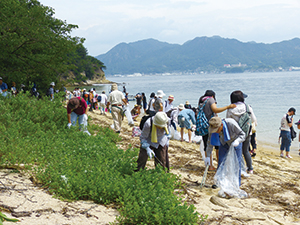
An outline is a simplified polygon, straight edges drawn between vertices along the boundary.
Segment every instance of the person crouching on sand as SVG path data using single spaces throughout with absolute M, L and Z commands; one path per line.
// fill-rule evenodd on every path
M 208 142 L 207 151 L 206 149 L 207 156 L 205 160 L 205 165 L 208 166 L 210 165 L 210 156 L 214 145 L 215 146 L 219 146 L 219 155 L 218 168 L 226 158 L 230 146 L 233 145 L 234 149 L 235 149 L 239 164 L 239 185 L 241 185 L 241 173 L 242 151 L 242 144 L 245 140 L 246 136 L 238 124 L 235 120 L 231 118 L 227 118 L 222 120 L 220 117 L 214 116 L 209 121 L 209 133 L 211 138 L 209 138 Z

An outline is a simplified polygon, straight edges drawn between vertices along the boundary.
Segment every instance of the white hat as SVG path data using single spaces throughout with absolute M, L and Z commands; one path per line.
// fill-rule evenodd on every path
M 181 104 L 177 107 L 181 110 L 183 110 L 185 108 L 184 105 L 185 104 Z
M 157 97 L 161 97 L 165 96 L 164 92 L 162 90 L 158 90 L 157 93 Z
M 167 127 L 168 119 L 168 118 L 165 112 L 157 112 L 154 117 L 153 124 L 160 127 Z
M 0 77 L 0 80 L 2 80 L 2 77 Z
M 51 86 L 55 86 L 55 83 L 53 82 L 50 83 Z

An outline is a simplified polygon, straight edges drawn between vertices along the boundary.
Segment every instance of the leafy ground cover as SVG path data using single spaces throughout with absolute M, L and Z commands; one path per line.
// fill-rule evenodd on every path
M 92 200 L 98 203 L 106 204 L 115 203 L 119 206 L 120 215 L 116 222 L 123 224 L 196 224 L 200 222 L 199 215 L 195 210 L 194 206 L 182 202 L 180 198 L 180 183 L 178 177 L 171 173 L 167 173 L 160 168 L 149 170 L 144 170 L 136 173 L 132 171 L 136 168 L 136 158 L 138 154 L 138 149 L 130 148 L 125 151 L 117 148 L 116 142 L 120 140 L 119 136 L 109 129 L 96 126 L 89 126 L 89 131 L 94 135 L 90 136 L 78 131 L 78 127 L 67 129 L 66 109 L 62 105 L 61 96 L 53 101 L 46 99 L 37 100 L 25 94 L 12 98 L 0 98 L 1 111 L 0 118 L 0 140 L 2 144 L 0 151 L 0 161 L 1 165 L 25 164 L 27 169 L 52 193 L 61 198 L 73 200 Z

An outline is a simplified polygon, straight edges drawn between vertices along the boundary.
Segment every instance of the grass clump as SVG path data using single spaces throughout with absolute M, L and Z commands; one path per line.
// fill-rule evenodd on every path
M 196 224 L 200 222 L 198 214 L 193 205 L 188 205 L 175 195 L 175 188 L 181 185 L 175 174 L 167 173 L 161 168 L 133 172 L 136 167 L 136 160 L 138 153 L 138 149 L 129 149 L 125 151 L 117 148 L 116 143 L 121 139 L 111 129 L 94 126 L 89 126 L 89 131 L 96 136 L 90 136 L 78 131 L 78 127 L 67 128 L 67 113 L 61 102 L 61 98 L 57 97 L 53 102 L 47 99 L 37 100 L 25 94 L 12 98 L 0 98 L 2 112 L 0 116 L 0 140 L 2 144 L 0 151 L 0 164 L 5 165 L 25 164 L 40 182 L 52 193 L 59 197 L 72 200 L 92 200 L 97 203 L 107 204 L 116 203 L 119 207 L 120 216 L 115 220 L 120 224 Z

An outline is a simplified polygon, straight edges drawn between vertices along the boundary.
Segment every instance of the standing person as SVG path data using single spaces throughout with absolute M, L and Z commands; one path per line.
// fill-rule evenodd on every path
M 153 104 L 154 109 L 156 113 L 160 111 L 163 111 L 163 99 L 162 101 L 163 96 L 165 96 L 164 92 L 162 90 L 158 90 L 156 96 L 156 98 Z
M 198 105 L 199 109 L 200 108 L 204 106 L 203 111 L 208 121 L 214 116 L 218 113 L 220 113 L 228 109 L 233 108 L 236 106 L 233 104 L 231 104 L 227 106 L 218 108 L 216 104 L 216 95 L 214 91 L 210 90 L 206 90 L 205 94 L 204 95 L 200 97 Z M 207 144 L 209 137 L 209 133 L 205 134 L 207 135 L 202 136 L 203 141 L 204 145 L 205 156 L 207 156 L 206 152 Z M 215 170 L 214 166 L 213 168 L 213 163 L 212 154 L 210 155 L 211 159 L 209 169 L 211 171 Z M 218 147 L 216 145 L 217 154 L 217 158 L 218 156 Z
M 150 98 L 148 108 L 149 109 L 148 112 L 149 110 L 148 114 L 152 116 L 154 116 L 156 112 L 155 113 L 154 104 L 156 97 L 155 99 L 155 94 L 153 91 L 150 95 Z
M 90 106 L 89 111 L 93 112 L 93 104 L 94 106 L 93 102 L 94 94 L 93 96 L 93 91 L 91 88 L 89 91 L 89 96 L 88 100 L 90 104 Z
M 146 113 L 147 105 L 147 100 L 145 94 L 146 93 L 142 93 L 142 99 L 143 105 L 144 113 Z
M 105 108 L 107 101 L 107 97 L 104 90 L 103 92 L 102 90 L 102 94 L 99 96 L 101 96 L 101 100 L 99 106 L 101 116 L 102 114 L 106 115 Z
M 169 140 L 166 134 L 168 134 L 168 130 L 167 128 L 169 120 L 165 112 L 158 112 L 152 117 L 148 118 L 144 124 L 141 134 L 140 139 L 141 144 L 138 158 L 137 163 L 138 163 L 136 171 L 139 171 L 140 169 L 144 169 L 149 155 L 151 160 L 153 155 L 155 158 L 155 167 L 159 164 L 168 170 L 169 170 L 169 161 L 168 152 Z
M 209 121 L 209 133 L 212 138 L 211 140 L 208 140 L 208 146 L 206 151 L 207 155 L 205 162 L 205 166 L 210 165 L 211 162 L 210 157 L 213 147 L 213 146 L 219 146 L 219 154 L 218 167 L 225 160 L 230 146 L 233 145 L 238 159 L 239 165 L 239 185 L 241 185 L 241 173 L 242 151 L 242 143 L 245 139 L 245 134 L 235 120 L 231 118 L 222 119 L 214 115 Z
M 296 109 L 292 107 L 291 107 L 286 114 L 285 113 L 281 120 L 281 125 L 280 130 L 281 130 L 280 134 L 281 142 L 280 148 L 281 152 L 280 156 L 283 157 L 284 157 L 284 149 L 286 152 L 286 158 L 292 158 L 289 153 L 290 152 L 291 140 L 291 135 L 290 128 L 292 127 L 293 123 L 293 115 L 295 115 Z
M 166 113 L 172 109 L 173 109 L 173 105 L 174 97 L 173 95 L 169 95 L 167 100 L 166 100 L 164 104 L 164 109 L 162 110 Z
M 0 77 L 0 87 L 2 96 L 6 97 L 7 95 L 7 91 L 8 87 L 6 83 L 3 82 L 2 77 Z
M 52 82 L 51 81 L 49 91 L 49 95 L 51 102 L 54 98 L 54 88 L 55 84 L 56 83 Z
M 11 91 L 13 96 L 15 97 L 17 94 L 16 84 L 17 83 L 13 82 L 12 83 Z
M 191 120 L 193 125 L 196 124 L 195 115 L 194 111 L 190 109 L 186 109 L 184 106 L 184 104 L 180 104 L 178 107 L 179 111 L 178 118 L 178 122 L 181 129 L 181 141 L 183 141 L 183 137 L 184 129 L 185 127 L 188 131 L 189 143 L 191 143 L 191 131 L 192 127 L 190 122 Z
M 122 92 L 118 90 L 118 88 L 117 84 L 112 84 L 111 88 L 111 92 L 108 97 L 107 102 L 107 107 L 108 109 L 111 104 L 111 112 L 114 124 L 114 129 L 116 133 L 120 133 L 122 121 L 123 114 L 122 103 L 127 104 L 124 96 Z
M 137 93 L 135 97 L 136 99 L 136 104 L 140 106 L 141 109 L 142 105 L 142 97 L 140 93 Z
M 236 105 L 236 107 L 231 109 L 227 110 L 226 118 L 232 118 L 238 123 L 242 115 L 249 112 L 251 119 L 251 121 L 257 125 L 257 120 L 252 108 L 244 103 L 244 97 L 248 96 L 241 91 L 239 90 L 236 91 L 232 92 L 230 96 L 231 103 Z M 251 174 L 253 173 L 253 169 L 251 156 L 249 151 L 251 135 L 252 134 L 252 130 L 251 128 L 249 132 L 250 133 L 246 134 L 246 138 L 242 145 L 242 153 L 246 162 L 247 170 L 247 172 Z
M 88 120 L 87 111 L 87 104 L 85 100 L 81 97 L 74 97 L 70 99 L 67 104 L 67 109 L 68 127 L 75 126 L 78 120 L 79 128 L 81 131 L 82 129 L 84 133 L 90 134 L 87 129 L 87 118 Z
M 32 95 L 36 97 L 40 96 L 39 95 L 39 92 L 37 92 L 37 86 L 34 82 L 32 89 L 31 90 Z
M 296 123 L 295 123 L 297 126 L 298 130 L 300 130 L 300 120 Z M 299 156 L 300 154 L 300 131 L 299 133 L 298 139 L 299 143 Z

